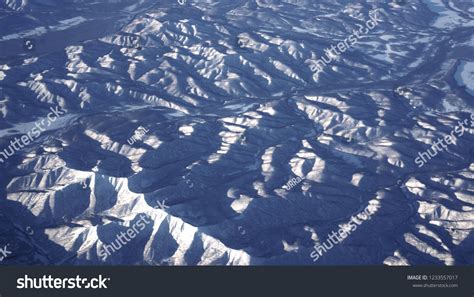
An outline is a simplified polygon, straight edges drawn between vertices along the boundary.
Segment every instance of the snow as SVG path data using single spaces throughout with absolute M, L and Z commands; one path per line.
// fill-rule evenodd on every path
M 465 86 L 468 93 L 474 96 L 474 62 L 466 61 L 461 61 L 459 65 L 455 74 L 455 78 L 457 82 L 460 86 Z

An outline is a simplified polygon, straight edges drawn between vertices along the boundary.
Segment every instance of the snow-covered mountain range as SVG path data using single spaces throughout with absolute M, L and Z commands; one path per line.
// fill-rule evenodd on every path
M 458 265 L 474 263 L 474 8 L 472 1 L 451 0 L 385 1 L 359 3 L 355 1 L 269 0 L 160 0 L 1 0 L 0 5 L 0 233 L 0 247 L 6 245 L 11 253 L 0 265 L 39 264 L 246 265 L 318 265 L 365 264 L 416 265 L 423 264 Z M 366 208 L 373 214 L 342 242 L 334 246 L 315 262 L 310 255 L 315 246 Z M 330 48 L 365 26 L 375 12 L 379 23 L 338 55 L 319 72 L 314 67 Z M 124 234 L 144 216 L 151 221 L 107 257 L 100 256 Z M 463 121 L 463 133 L 432 157 L 429 148 L 448 135 Z M 414 160 L 423 156 L 423 166 Z

